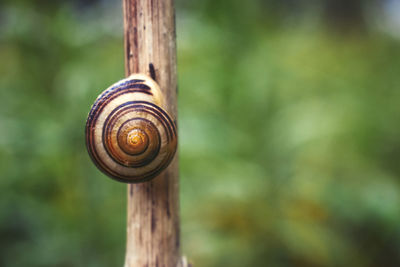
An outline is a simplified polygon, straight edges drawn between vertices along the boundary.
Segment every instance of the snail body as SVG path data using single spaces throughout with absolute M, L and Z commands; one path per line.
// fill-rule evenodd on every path
M 135 74 L 114 84 L 100 94 L 90 110 L 86 125 L 86 146 L 92 160 L 101 171 L 112 178 L 122 182 L 135 183 L 146 181 L 152 179 L 168 166 L 174 156 L 177 145 L 177 136 L 175 123 L 164 109 L 163 95 L 157 83 L 148 76 L 141 74 Z

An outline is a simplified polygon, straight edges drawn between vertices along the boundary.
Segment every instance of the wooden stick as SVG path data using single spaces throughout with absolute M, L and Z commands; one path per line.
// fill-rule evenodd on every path
M 169 167 L 156 178 L 148 182 L 128 185 L 127 247 L 125 261 L 125 267 L 170 267 L 183 266 L 185 261 L 180 258 L 179 194 L 178 181 L 178 155 L 176 155 Z M 176 122 L 177 110 L 176 93 L 177 89 L 176 72 L 176 42 L 174 5 L 173 0 L 123 0 L 125 51 L 125 67 L 127 76 L 133 73 L 142 73 L 153 77 L 159 85 L 164 94 L 167 105 L 167 110 Z

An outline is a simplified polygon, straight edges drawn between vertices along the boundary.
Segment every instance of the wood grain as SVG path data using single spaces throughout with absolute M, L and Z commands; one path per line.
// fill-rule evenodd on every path
M 125 267 L 174 267 L 183 265 L 180 256 L 179 202 L 178 171 L 178 155 L 176 154 L 174 159 L 166 170 L 153 180 L 144 183 L 128 185 L 127 249 L 126 250 Z M 176 73 L 176 56 L 174 4 L 172 0 L 123 0 L 125 51 L 125 59 L 126 77 L 133 73 L 142 73 L 153 77 L 159 84 L 165 98 L 167 111 L 176 122 L 177 113 L 176 90 L 177 86 Z

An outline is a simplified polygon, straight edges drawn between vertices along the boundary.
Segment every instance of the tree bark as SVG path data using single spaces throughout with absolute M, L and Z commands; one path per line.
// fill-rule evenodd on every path
M 128 185 L 127 226 L 127 244 L 125 260 L 125 267 L 174 267 L 183 265 L 180 254 L 179 198 L 178 175 L 178 155 L 176 154 L 174 159 L 166 170 L 162 172 L 159 176 L 148 182 Z M 133 73 L 142 73 L 151 76 L 159 84 L 165 98 L 168 112 L 176 122 L 177 114 L 177 104 L 176 97 L 177 89 L 176 66 L 176 41 L 174 5 L 173 0 L 123 0 L 125 51 L 125 68 L 127 77 Z

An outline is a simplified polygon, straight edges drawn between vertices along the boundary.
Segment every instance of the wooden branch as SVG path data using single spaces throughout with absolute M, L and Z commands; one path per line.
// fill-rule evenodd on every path
M 147 267 L 158 266 L 170 267 L 183 266 L 187 263 L 180 258 L 179 198 L 178 177 L 178 154 L 167 169 L 154 179 L 148 182 L 128 185 L 127 249 L 126 247 L 125 267 Z M 176 42 L 174 8 L 173 0 L 123 0 L 126 71 L 127 76 L 133 73 L 142 73 L 151 76 L 160 86 L 165 98 L 168 113 L 176 120 L 177 112 L 176 92 L 177 88 L 176 73 Z

